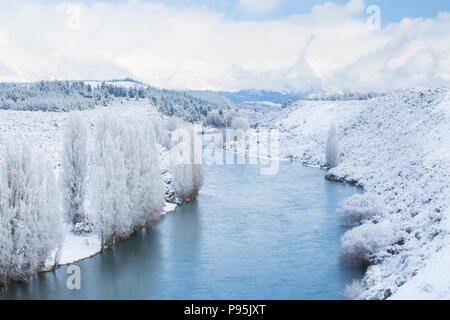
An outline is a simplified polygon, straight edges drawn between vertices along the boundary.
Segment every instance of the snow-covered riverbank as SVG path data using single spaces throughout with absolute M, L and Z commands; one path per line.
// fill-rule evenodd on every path
M 17 146 L 26 142 L 47 154 L 51 158 L 57 177 L 60 173 L 61 159 L 61 153 L 64 131 L 67 125 L 68 113 L 59 112 L 17 111 L 1 110 L 0 115 L 0 146 L 3 139 L 12 139 Z M 68 264 L 91 257 L 99 253 L 101 249 L 101 245 L 99 237 L 95 232 L 86 234 L 73 234 L 67 224 L 62 224 L 64 239 L 59 254 L 58 265 Z M 144 120 L 150 120 L 162 116 L 145 102 L 135 102 L 119 101 L 109 106 L 124 115 L 130 114 L 137 115 Z M 160 152 L 159 157 L 161 169 L 166 188 L 166 195 L 174 192 L 173 191 L 169 154 L 163 146 L 159 145 Z M 97 115 L 100 111 L 101 107 L 94 110 L 86 110 L 81 113 L 88 124 L 89 134 L 89 147 L 92 151 L 93 145 L 94 123 Z M 161 215 L 174 211 L 177 205 L 167 201 Z M 56 251 L 48 258 L 46 268 L 51 269 L 54 264 Z
M 68 226 L 64 224 L 65 231 L 64 234 L 64 239 L 60 254 L 59 265 L 65 265 L 69 264 L 95 256 L 101 252 L 101 243 L 99 237 L 96 233 L 82 234 L 75 234 L 71 232 Z M 177 208 L 177 204 L 167 202 L 161 214 L 163 216 L 173 211 Z M 47 268 L 51 269 L 55 260 L 54 255 L 48 258 Z
M 388 244 L 376 252 L 376 264 L 369 268 L 358 293 L 360 299 L 410 298 L 415 299 L 450 299 L 450 276 L 445 272 L 450 258 L 450 188 L 450 94 L 448 89 L 417 89 L 397 92 L 367 101 L 320 102 L 302 101 L 289 108 L 261 119 L 260 126 L 281 129 L 280 157 L 291 157 L 296 161 L 309 165 L 320 166 L 325 165 L 325 148 L 329 125 L 334 122 L 338 128 L 340 159 L 340 165 L 329 172 L 330 177 L 341 181 L 356 182 L 366 191 L 378 194 L 384 202 L 383 222 L 392 238 Z

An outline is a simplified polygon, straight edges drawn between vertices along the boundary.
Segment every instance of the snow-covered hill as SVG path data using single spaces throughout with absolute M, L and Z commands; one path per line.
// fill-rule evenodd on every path
M 406 298 L 420 299 L 425 298 L 450 299 L 450 276 L 447 271 L 450 264 L 450 91 L 446 89 L 416 89 L 397 92 L 365 101 L 344 101 L 340 102 L 322 101 L 300 101 L 292 107 L 266 116 L 259 125 L 281 129 L 281 157 L 289 157 L 308 165 L 321 166 L 325 165 L 325 147 L 329 125 L 334 122 L 338 128 L 340 159 L 340 165 L 329 172 L 330 178 L 342 181 L 355 182 L 363 187 L 366 192 L 376 193 L 384 202 L 385 208 L 382 222 L 391 238 L 374 256 L 362 283 L 358 298 L 365 299 Z
M 116 100 L 125 99 L 129 101 L 137 101 L 142 100 L 152 105 L 157 106 L 159 111 L 165 115 L 178 117 L 190 122 L 203 120 L 209 111 L 219 109 L 224 109 L 228 107 L 228 103 L 222 100 L 212 101 L 181 91 L 158 89 L 130 79 L 122 80 L 100 81 L 91 80 L 87 81 L 44 81 L 29 83 L 0 83 L 0 109 L 9 110 L 44 111 L 59 112 L 63 111 L 92 109 L 98 106 L 107 106 Z
M 290 101 L 295 101 L 308 96 L 308 94 L 304 93 L 296 93 L 275 91 L 263 90 L 259 90 L 253 89 L 251 90 L 243 90 L 235 92 L 219 92 L 217 93 L 244 107 L 253 107 L 257 106 L 262 107 L 280 107 L 283 103 L 287 103 Z

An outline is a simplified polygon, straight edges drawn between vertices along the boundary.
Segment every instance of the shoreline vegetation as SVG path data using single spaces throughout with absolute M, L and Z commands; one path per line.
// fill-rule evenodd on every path
M 48 211 L 56 214 L 58 219 L 48 219 L 59 225 L 51 230 L 42 229 L 33 233 L 40 237 L 51 232 L 60 239 L 48 246 L 49 253 L 36 258 L 36 266 L 29 265 L 27 261 L 34 258 L 30 246 L 37 241 L 30 240 L 25 223 L 17 224 L 25 227 L 22 239 L 14 238 L 16 232 L 9 230 L 7 220 L 1 223 L 1 234 L 12 237 L 2 239 L 2 249 L 0 261 L 4 267 L 1 274 L 3 286 L 7 286 L 17 281 L 22 282 L 37 274 L 92 257 L 128 238 L 145 228 L 152 226 L 166 214 L 175 210 L 178 204 L 194 200 L 203 182 L 203 170 L 197 165 L 191 169 L 188 165 L 174 177 L 173 171 L 179 166 L 172 163 L 172 154 L 163 144 L 167 144 L 167 137 L 172 130 L 189 125 L 180 119 L 168 130 L 169 119 L 143 101 L 127 103 L 121 100 L 108 106 L 109 112 L 115 114 L 105 118 L 106 108 L 72 112 L 0 111 L 1 126 L 0 146 L 29 144 L 49 156 L 48 169 L 39 171 L 43 174 L 53 172 L 57 178 L 48 186 L 51 196 L 44 194 L 47 179 L 23 188 L 24 199 L 29 192 L 35 192 L 27 206 L 36 206 L 36 211 L 26 211 L 26 206 L 1 206 L 7 210 L 1 219 L 32 221 L 38 219 L 48 208 L 36 200 L 52 199 Z M 24 248 L 19 254 L 20 261 L 10 262 L 8 245 Z M 10 148 L 7 157 L 0 156 L 0 162 L 9 161 L 15 153 L 14 148 Z M 17 166 L 5 165 L 8 174 L 17 174 L 14 168 L 22 166 L 19 162 Z M 2 195 L 15 195 L 14 186 L 10 184 Z M 190 199 L 181 199 L 176 193 L 183 188 Z M 27 176 L 38 176 L 24 166 L 24 182 Z M 27 148 L 21 157 L 28 167 Z M 17 270 L 17 275 L 10 276 L 8 267 Z M 14 244 L 21 239 L 27 242 L 23 245 Z M 95 195 L 100 187 L 102 191 L 99 199 Z M 21 256 L 23 250 L 26 254 Z
M 431 89 L 413 89 L 394 92 L 364 101 L 299 101 L 285 109 L 258 119 L 258 128 L 280 130 L 280 159 L 287 159 L 305 165 L 328 169 L 325 179 L 357 186 L 364 191 L 363 196 L 351 198 L 343 203 L 345 209 L 339 214 L 349 217 L 359 217 L 353 224 L 351 229 L 342 237 L 341 256 L 343 263 L 366 270 L 365 277 L 348 285 L 345 296 L 349 299 L 445 299 L 450 297 L 449 278 L 432 272 L 440 266 L 437 256 L 446 256 L 442 251 L 450 253 L 449 225 L 447 215 L 449 208 L 449 183 L 450 153 L 448 149 L 450 126 L 450 94 L 446 88 Z M 226 150 L 236 150 L 248 154 L 252 151 L 240 141 L 232 141 L 226 146 Z M 338 142 L 339 146 L 329 146 L 330 141 Z M 423 283 L 429 283 L 430 290 L 424 288 Z M 330 158 L 333 165 L 327 165 Z
M 450 295 L 450 278 L 441 273 L 437 274 L 431 270 L 442 269 L 438 258 L 450 252 L 448 213 L 450 200 L 449 183 L 450 153 L 448 148 L 450 127 L 450 94 L 446 88 L 430 89 L 413 89 L 394 92 L 365 101 L 300 101 L 277 115 L 259 120 L 260 126 L 280 129 L 281 158 L 291 157 L 294 162 L 326 168 L 327 134 L 329 139 L 329 125 L 335 122 L 339 144 L 339 163 L 328 170 L 325 179 L 357 185 L 364 191 L 362 197 L 352 197 L 345 201 L 338 213 L 346 218 L 354 219 L 352 227 L 342 238 L 341 256 L 349 265 L 362 266 L 366 271 L 364 278 L 348 285 L 345 296 L 350 299 L 448 299 Z
M 52 272 L 62 267 L 72 264 L 87 260 L 114 248 L 117 245 L 123 242 L 128 240 L 132 237 L 143 231 L 145 228 L 150 230 L 158 224 L 166 215 L 171 213 L 175 211 L 178 206 L 177 204 L 167 202 L 165 208 L 161 213 L 160 218 L 156 221 L 150 226 L 143 226 L 139 227 L 131 234 L 126 238 L 118 240 L 114 243 L 107 247 L 102 250 L 100 248 L 95 252 L 88 256 L 83 257 L 77 260 L 67 262 L 60 264 L 54 265 L 47 269 L 40 270 L 36 273 L 40 274 L 43 273 Z M 85 237 L 82 234 L 77 236 L 81 239 Z

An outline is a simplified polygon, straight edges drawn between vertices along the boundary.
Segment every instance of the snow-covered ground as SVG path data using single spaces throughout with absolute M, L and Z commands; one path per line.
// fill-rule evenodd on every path
M 69 113 L 57 112 L 19 111 L 0 110 L 0 147 L 3 139 L 11 139 L 19 145 L 25 142 L 35 147 L 51 157 L 58 177 L 61 160 L 61 152 L 63 144 L 63 137 Z M 101 244 L 98 235 L 94 233 L 79 235 L 72 233 L 67 225 L 63 224 L 65 238 L 60 253 L 59 264 L 64 265 L 90 257 L 100 252 Z M 158 119 L 162 116 L 146 101 L 127 101 L 124 98 L 105 108 L 116 110 L 124 115 L 129 114 L 137 115 L 144 120 Z M 170 163 L 169 154 L 165 148 L 160 145 L 160 163 L 163 176 L 167 188 L 171 188 L 172 173 L 169 167 Z M 92 110 L 81 111 L 89 127 L 89 147 L 91 151 L 94 145 L 93 139 L 94 127 L 96 116 L 103 107 Z M 177 204 L 167 203 L 161 215 L 175 210 Z M 54 256 L 55 252 L 52 257 L 48 258 L 47 267 L 51 269 L 55 260 Z
M 260 119 L 260 126 L 280 129 L 281 140 L 280 145 L 281 158 L 288 157 L 307 165 L 320 166 L 325 165 L 325 151 L 328 129 L 333 121 L 337 126 L 339 138 L 340 165 L 329 172 L 330 176 L 338 180 L 359 183 L 365 191 L 378 194 L 385 203 L 384 222 L 392 236 L 392 241 L 376 253 L 376 265 L 369 268 L 363 281 L 363 291 L 358 297 L 362 299 L 406 298 L 411 299 L 450 299 L 450 274 L 446 271 L 450 266 L 450 176 L 450 90 L 442 89 L 418 89 L 395 92 L 366 101 L 300 101 L 290 108 L 266 115 L 266 119 Z

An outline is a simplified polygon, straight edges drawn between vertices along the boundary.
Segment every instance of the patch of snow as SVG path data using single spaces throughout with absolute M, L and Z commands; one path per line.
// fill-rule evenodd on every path
M 171 212 L 175 211 L 176 207 L 177 209 L 177 204 L 173 203 L 166 202 L 165 207 L 163 209 L 163 213 L 162 211 L 161 215 L 165 215 Z
M 90 257 L 100 252 L 101 246 L 100 240 L 97 234 L 92 233 L 85 235 L 77 235 L 68 231 L 65 233 L 65 237 L 63 245 L 61 249 L 61 253 L 59 263 L 60 265 L 68 264 Z

